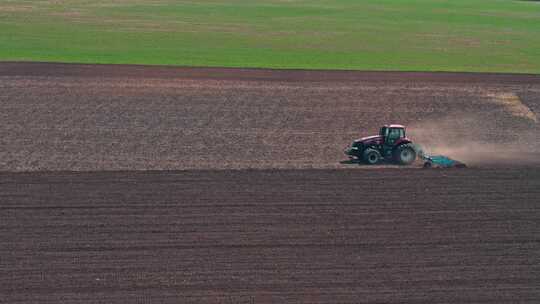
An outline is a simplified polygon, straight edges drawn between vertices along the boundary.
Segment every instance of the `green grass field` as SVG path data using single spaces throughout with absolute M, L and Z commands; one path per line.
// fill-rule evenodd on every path
M 286 68 L 329 69 L 396 70 L 502 72 L 540 73 L 540 2 L 530 1 L 495 0 L 271 0 L 176 1 L 170 0 L 40 0 L 2 0 L 0 4 L 0 61 L 38 61 L 202 66 Z

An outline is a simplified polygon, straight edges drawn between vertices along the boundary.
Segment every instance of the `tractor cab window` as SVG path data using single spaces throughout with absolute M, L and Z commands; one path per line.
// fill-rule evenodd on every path
M 386 127 L 382 127 L 380 130 L 380 136 L 386 137 L 387 135 L 388 128 Z
M 392 135 L 390 136 L 397 138 L 401 138 L 405 137 L 404 130 L 400 128 L 394 128 L 396 129 L 391 129 L 390 132 Z
M 389 144 L 393 144 L 397 139 L 404 137 L 404 130 L 400 128 L 391 128 L 390 130 L 389 128 L 388 134 L 386 138 L 386 142 Z

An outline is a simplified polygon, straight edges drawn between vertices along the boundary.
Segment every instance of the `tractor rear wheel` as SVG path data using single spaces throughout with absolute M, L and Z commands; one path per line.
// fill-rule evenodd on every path
M 409 165 L 413 163 L 416 159 L 416 152 L 412 145 L 408 144 L 404 144 L 395 148 L 393 155 L 394 159 L 398 164 L 405 165 Z
M 379 162 L 381 158 L 381 154 L 376 150 L 371 148 L 368 148 L 364 151 L 363 156 L 363 161 L 370 165 L 373 165 Z

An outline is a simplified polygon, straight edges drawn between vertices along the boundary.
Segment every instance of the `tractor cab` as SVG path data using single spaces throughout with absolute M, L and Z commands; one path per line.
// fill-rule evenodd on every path
M 392 146 L 400 139 L 405 138 L 405 127 L 400 125 L 384 125 L 380 130 L 380 134 L 378 134 L 382 137 L 384 145 Z
M 380 130 L 380 135 L 382 139 L 383 149 L 383 153 L 385 156 L 389 156 L 393 153 L 393 148 L 402 141 L 405 137 L 405 127 L 401 125 L 384 125 Z

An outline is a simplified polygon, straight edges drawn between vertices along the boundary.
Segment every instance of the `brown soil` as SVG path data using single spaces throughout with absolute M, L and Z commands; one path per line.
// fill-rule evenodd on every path
M 258 170 L 157 172 L 33 173 L 0 173 L 1 202 L 0 211 L 0 294 L 4 303 L 365 303 L 536 303 L 540 297 L 540 225 L 540 170 L 522 168 L 517 169 L 429 170 Z
M 540 77 L 531 75 L 249 70 L 13 63 L 1 63 L 0 68 L 0 180 L 0 303 L 21 303 L 463 303 L 537 303 L 539 298 L 540 265 L 540 186 L 538 120 L 540 109 Z M 466 160 L 472 169 L 424 169 L 386 165 L 377 167 L 342 164 L 342 149 L 354 138 L 376 132 L 379 125 L 389 122 L 407 124 L 410 136 L 430 149 Z M 112 170 L 178 169 L 183 171 L 110 171 Z M 95 170 L 91 172 L 69 172 L 57 170 Z
M 540 162 L 537 113 L 540 109 L 540 77 L 532 75 L 467 74 L 451 73 L 408 73 L 333 71 L 293 71 L 193 68 L 16 63 L 2 63 L 0 67 L 1 140 L 0 171 L 55 170 L 239 169 L 248 168 L 337 168 L 352 167 L 339 163 L 346 158 L 341 151 L 355 138 L 376 133 L 379 126 L 389 122 L 406 124 L 414 141 L 436 148 L 433 153 L 460 151 L 455 155 L 477 164 L 497 165 L 501 155 L 511 162 L 519 159 L 521 163 Z M 486 155 L 476 152 L 468 153 L 469 148 L 493 153 Z

